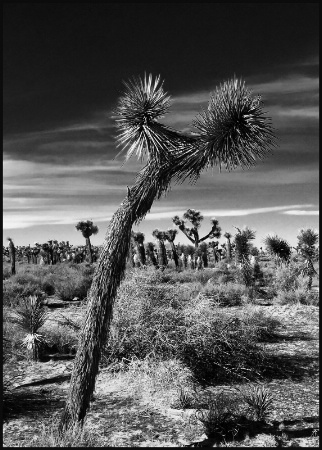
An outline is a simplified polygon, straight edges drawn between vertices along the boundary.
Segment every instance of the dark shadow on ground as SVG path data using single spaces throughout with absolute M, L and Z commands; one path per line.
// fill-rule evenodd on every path
M 52 413 L 64 407 L 65 400 L 58 395 L 52 394 L 52 391 L 41 389 L 33 390 L 29 388 L 25 389 L 14 389 L 3 393 L 3 417 L 4 421 L 15 419 L 34 414 L 41 415 L 44 413 Z
M 265 360 L 264 364 L 260 371 L 261 375 L 265 378 L 270 379 L 288 379 L 300 381 L 307 377 L 311 377 L 316 376 L 319 372 L 319 359 L 317 355 L 316 357 L 304 356 L 284 355 L 269 355 Z
M 271 336 L 266 336 L 262 339 L 260 339 L 260 342 L 271 343 L 279 343 L 285 341 L 289 342 L 302 341 L 311 341 L 318 340 L 318 338 L 316 337 L 312 337 L 312 335 L 308 333 L 305 333 L 301 332 L 285 335 L 284 335 L 277 332 L 270 335 Z
M 222 441 L 229 442 L 243 440 L 247 437 L 252 438 L 259 434 L 275 435 L 278 445 L 276 446 L 283 446 L 281 441 L 294 439 L 311 437 L 312 435 L 319 436 L 319 430 L 318 426 L 319 420 L 319 416 L 316 417 L 306 417 L 306 422 L 317 423 L 317 427 L 306 427 L 303 420 L 274 421 L 273 423 L 267 423 L 264 421 L 253 421 L 243 417 L 235 424 L 231 424 L 231 430 L 228 429 L 223 432 L 210 434 L 207 439 L 200 442 L 194 442 L 184 446 L 187 447 L 212 447 L 216 444 L 220 444 Z M 287 426 L 293 426 L 293 428 L 288 428 Z

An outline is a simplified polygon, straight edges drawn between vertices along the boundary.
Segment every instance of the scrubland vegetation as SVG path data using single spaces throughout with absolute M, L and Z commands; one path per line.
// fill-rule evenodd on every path
M 235 439 L 244 439 L 245 430 L 263 427 L 272 405 L 272 393 L 264 386 L 269 379 L 287 377 L 283 369 L 265 347 L 265 343 L 273 341 L 283 321 L 265 311 L 263 304 L 282 305 L 305 305 L 318 308 L 318 292 L 307 289 L 307 277 L 300 274 L 301 258 L 293 256 L 288 264 L 277 267 L 274 259 L 262 256 L 251 286 L 244 285 L 242 270 L 234 264 L 227 265 L 224 260 L 207 269 L 178 271 L 173 267 L 158 271 L 153 264 L 139 268 L 128 267 L 116 299 L 110 336 L 103 353 L 100 368 L 111 381 L 121 379 L 130 388 L 133 395 L 156 407 L 195 410 L 192 421 L 210 439 Z M 37 342 L 39 364 L 46 364 L 50 353 L 75 355 L 79 335 L 95 265 L 69 263 L 51 266 L 19 265 L 15 275 L 10 276 L 5 262 L 4 269 L 4 354 L 4 368 L 33 359 L 33 352 L 28 352 L 26 342 Z M 59 437 L 54 424 L 44 427 L 41 435 L 32 445 L 61 446 L 109 446 L 108 442 L 88 429 Z M 81 305 L 55 310 L 55 315 L 43 304 L 48 297 L 57 297 L 63 300 L 71 300 L 76 297 L 82 301 Z M 39 329 L 32 329 L 30 324 L 37 319 L 31 309 L 32 297 L 47 314 Z M 239 387 L 228 392 L 222 390 L 215 393 L 210 390 L 216 386 Z M 29 309 L 29 322 L 19 320 Z M 172 445 L 181 446 L 180 442 L 172 441 Z M 193 425 L 189 435 L 193 441 Z M 316 276 L 312 284 L 318 283 Z

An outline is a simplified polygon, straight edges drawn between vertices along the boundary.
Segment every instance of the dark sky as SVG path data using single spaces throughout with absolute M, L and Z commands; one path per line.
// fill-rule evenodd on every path
M 123 80 L 146 71 L 161 75 L 165 80 L 171 79 L 171 91 L 177 95 L 189 89 L 211 89 L 211 85 L 233 75 L 254 76 L 258 73 L 271 72 L 272 66 L 284 65 L 318 53 L 318 3 L 269 3 L 265 4 L 203 3 L 137 3 L 133 4 L 119 3 L 71 3 L 38 3 L 14 4 L 6 3 L 4 7 L 4 133 L 35 131 L 76 118 L 85 117 L 92 108 L 104 108 L 108 104 L 115 102 Z
M 77 221 L 91 219 L 103 230 L 126 194 L 126 186 L 132 184 L 141 165 L 132 159 L 123 165 L 115 145 L 115 131 L 111 114 L 123 89 L 122 81 L 145 73 L 160 74 L 165 88 L 173 98 L 172 109 L 163 121 L 186 132 L 198 112 L 207 105 L 209 93 L 221 83 L 235 75 L 243 78 L 254 93 L 262 96 L 265 111 L 271 117 L 279 145 L 273 154 L 246 173 L 239 169 L 230 173 L 203 173 L 196 186 L 174 186 L 170 194 L 155 205 L 140 226 L 148 241 L 152 240 L 151 231 L 157 227 L 166 229 L 172 226 L 171 217 L 190 208 L 201 210 L 208 224 L 211 217 L 219 218 L 223 231 L 235 232 L 233 226 L 249 225 L 257 230 L 258 244 L 267 233 L 275 232 L 295 243 L 298 228 L 318 225 L 319 97 L 319 43 L 318 3 L 130 3 L 4 3 L 3 63 L 4 195 L 4 238 L 9 235 L 20 244 L 51 239 L 81 241 L 74 226 Z M 103 239 L 103 231 L 93 238 L 99 245 Z

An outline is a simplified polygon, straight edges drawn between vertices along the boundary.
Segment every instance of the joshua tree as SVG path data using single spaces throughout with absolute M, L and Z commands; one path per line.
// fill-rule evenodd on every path
M 176 229 L 168 229 L 165 233 L 165 238 L 170 244 L 172 252 L 173 257 L 177 271 L 179 268 L 179 259 L 176 248 L 174 242 L 176 235 L 177 237 L 178 230 Z
M 90 236 L 97 234 L 99 230 L 97 226 L 93 224 L 93 222 L 89 220 L 85 221 L 82 221 L 78 222 L 76 226 L 75 225 L 76 230 L 81 231 L 82 234 L 86 241 L 87 252 L 89 256 L 90 263 L 93 263 L 93 258 L 91 244 L 90 240 Z
M 148 242 L 146 245 L 146 252 L 150 259 L 153 265 L 158 269 L 159 267 L 158 262 L 155 255 L 155 246 L 153 242 Z
M 237 231 L 235 235 L 235 250 L 236 264 L 240 264 L 240 267 L 244 283 L 245 283 L 246 287 L 251 287 L 253 280 L 253 270 L 251 266 L 249 258 L 250 258 L 251 246 L 250 240 L 255 239 L 255 232 L 247 227 L 242 230 L 236 227 Z
M 21 329 L 27 333 L 26 337 L 23 339 L 22 344 L 24 346 L 31 352 L 32 358 L 35 362 L 39 360 L 39 349 L 44 340 L 43 336 L 38 333 L 39 330 L 44 324 L 47 319 L 47 313 L 42 305 L 40 300 L 35 296 L 29 296 L 29 301 L 25 299 L 25 305 L 16 310 L 14 319 L 13 320 Z
M 146 265 L 146 257 L 144 245 L 145 235 L 141 232 L 133 232 L 133 239 L 135 243 L 137 250 L 137 254 L 141 265 L 144 266 Z
M 319 240 L 319 234 L 314 230 L 310 228 L 301 229 L 298 236 L 297 235 L 299 253 L 304 257 L 305 261 L 305 266 L 302 271 L 303 275 L 308 275 L 308 282 L 307 289 L 311 290 L 312 287 L 313 275 L 318 273 L 314 268 L 313 261 L 316 255 L 317 250 L 316 246 Z
M 193 209 L 189 209 L 184 213 L 183 218 L 189 220 L 192 225 L 192 229 L 185 226 L 185 220 L 179 218 L 179 216 L 174 216 L 172 220 L 174 224 L 178 226 L 180 230 L 184 233 L 187 238 L 193 243 L 196 250 L 198 249 L 199 244 L 207 239 L 219 238 L 221 234 L 221 229 L 218 224 L 218 220 L 214 219 L 211 220 L 212 227 L 209 233 L 202 238 L 200 238 L 198 229 L 200 228 L 201 223 L 204 218 L 199 211 Z
M 282 239 L 276 235 L 269 235 L 262 241 L 266 247 L 266 251 L 275 258 L 278 267 L 283 263 L 289 263 L 291 255 L 291 247 L 286 240 Z
M 12 238 L 8 237 L 7 239 L 9 243 L 8 245 L 9 249 L 9 254 L 11 266 L 11 275 L 16 275 L 15 262 L 16 256 L 15 258 L 16 251 Z
M 196 181 L 204 169 L 218 165 L 230 170 L 240 166 L 249 168 L 269 153 L 275 141 L 269 119 L 264 115 L 259 97 L 253 97 L 243 82 L 236 79 L 226 82 L 211 95 L 208 108 L 201 112 L 193 123 L 199 134 L 185 135 L 156 120 L 165 114 L 170 104 L 170 98 L 164 91 L 159 77 L 155 80 L 150 76 L 143 79 L 135 79 L 126 84 L 125 93 L 120 99 L 115 114 L 116 122 L 119 132 L 119 143 L 127 152 L 128 158 L 135 153 L 140 159 L 146 157 L 146 164 L 138 174 L 135 184 L 128 190 L 127 195 L 109 223 L 105 239 L 88 296 L 89 300 L 71 378 L 69 392 L 59 428 L 61 432 L 77 424 L 82 425 L 88 409 L 98 370 L 101 352 L 106 344 L 113 312 L 113 306 L 118 287 L 124 275 L 126 259 L 130 243 L 132 225 L 141 221 L 150 210 L 155 199 L 158 199 L 169 190 L 171 182 Z
M 215 262 L 215 264 L 220 260 L 219 251 L 218 253 L 218 248 L 219 242 L 217 241 L 213 241 L 209 243 L 209 246 L 212 250 Z
M 231 242 L 230 240 L 232 236 L 232 234 L 228 232 L 225 232 L 224 236 L 226 239 L 227 240 L 226 245 L 226 257 L 227 261 L 230 261 L 232 256 L 231 253 Z
M 158 264 L 162 271 L 166 267 L 168 262 L 167 259 L 166 250 L 164 242 L 166 239 L 166 233 L 167 232 L 156 229 L 152 231 L 152 235 L 154 236 L 158 243 Z

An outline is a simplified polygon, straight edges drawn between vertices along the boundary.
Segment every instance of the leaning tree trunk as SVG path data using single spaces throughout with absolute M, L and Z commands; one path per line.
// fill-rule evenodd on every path
M 86 239 L 86 245 L 87 251 L 89 258 L 89 262 L 92 263 L 93 263 L 93 258 L 91 245 L 90 238 L 88 237 L 84 238 Z
M 83 327 L 80 335 L 78 349 L 75 360 L 70 383 L 70 387 L 65 407 L 59 427 L 60 433 L 83 422 L 90 404 L 90 399 L 95 387 L 95 381 L 98 371 L 101 352 L 106 343 L 113 312 L 113 306 L 117 291 L 124 274 L 131 236 L 132 225 L 144 217 L 151 207 L 154 199 L 161 196 L 161 187 L 164 183 L 160 175 L 148 168 L 142 174 L 136 185 L 132 189 L 112 218 L 109 225 L 98 264 L 93 279 L 89 295 L 89 302 Z

